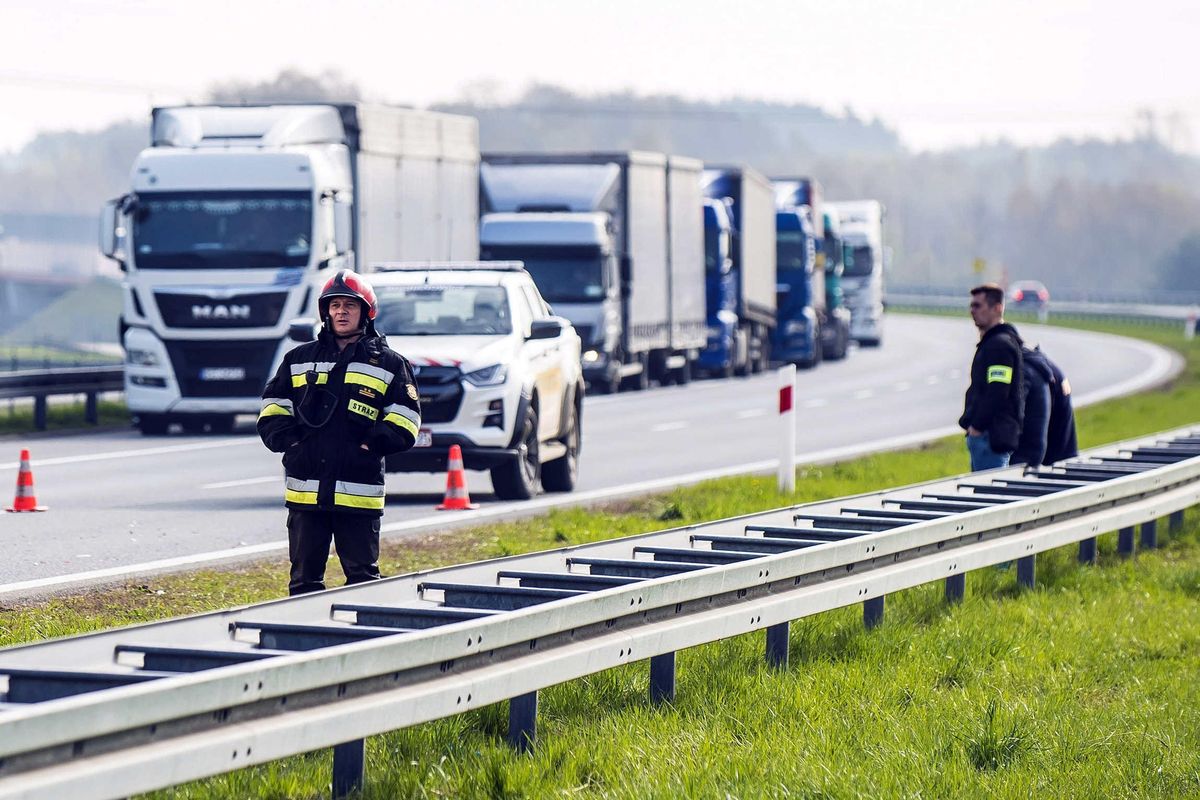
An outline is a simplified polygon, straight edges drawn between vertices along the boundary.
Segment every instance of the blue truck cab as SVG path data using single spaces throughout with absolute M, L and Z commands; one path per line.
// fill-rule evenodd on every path
M 697 364 L 700 369 L 727 376 L 732 376 L 737 359 L 736 350 L 741 343 L 738 334 L 737 293 L 738 287 L 733 267 L 732 248 L 732 228 L 730 211 L 726 200 L 708 199 L 704 202 L 703 216 L 704 220 L 706 308 L 708 335 L 706 347 L 701 351 Z
M 811 210 L 807 205 L 777 210 L 776 217 L 777 307 L 778 321 L 773 349 L 774 356 L 784 362 L 791 362 L 805 368 L 815 367 L 822 359 L 821 330 L 825 298 L 824 269 L 818 266 L 818 240 L 812 223 Z

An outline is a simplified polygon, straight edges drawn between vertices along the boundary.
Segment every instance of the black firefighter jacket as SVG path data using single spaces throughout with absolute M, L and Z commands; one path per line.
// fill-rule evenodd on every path
M 409 362 L 386 346 L 386 340 L 370 328 L 366 336 L 339 352 L 333 336 L 323 329 L 316 341 L 298 346 L 288 353 L 264 392 L 256 429 L 269 450 L 282 453 L 286 479 L 285 497 L 288 508 L 307 510 L 320 509 L 381 516 L 385 500 L 383 457 L 412 448 L 420 427 L 419 395 Z
M 987 331 L 979 340 L 971 368 L 971 382 L 965 397 L 964 412 L 958 423 L 965 431 L 969 426 L 988 433 L 990 446 L 994 452 L 1013 452 L 1017 447 L 1022 427 L 1023 409 L 1023 386 L 1021 341 L 1015 328 L 1007 323 L 1002 323 Z

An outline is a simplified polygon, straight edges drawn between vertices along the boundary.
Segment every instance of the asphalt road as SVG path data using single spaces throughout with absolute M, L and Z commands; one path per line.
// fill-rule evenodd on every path
M 286 551 L 281 467 L 248 427 L 242 435 L 143 437 L 131 429 L 30 440 L 0 439 L 0 483 L 0 491 L 14 485 L 19 447 L 31 447 L 38 500 L 51 509 L 47 513 L 0 516 L 0 537 L 10 557 L 0 561 L 0 595 L 18 595 L 143 572 Z M 551 505 L 608 498 L 738 472 L 771 470 L 779 454 L 776 377 L 771 373 L 751 378 L 702 382 L 632 394 L 587 398 L 580 485 L 573 495 L 553 495 L 522 504 L 494 500 L 486 473 L 468 473 L 470 492 L 480 511 L 436 513 L 444 482 L 443 475 L 390 475 L 384 529 L 386 536 L 521 513 Z M 908 444 L 950 432 L 960 410 L 976 335 L 966 320 L 898 316 L 889 320 L 883 348 L 854 350 L 848 359 L 799 374 L 797 454 L 803 460 L 822 460 Z M 1178 369 L 1178 360 L 1163 349 L 1132 340 L 1056 328 L 1025 326 L 1023 336 L 1041 345 L 1067 372 L 1079 403 L 1128 392 L 1160 381 Z

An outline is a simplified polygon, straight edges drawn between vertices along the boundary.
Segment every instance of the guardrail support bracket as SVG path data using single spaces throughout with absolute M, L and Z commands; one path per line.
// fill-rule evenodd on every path
M 38 395 L 34 401 L 34 425 L 36 430 L 43 431 L 47 429 L 47 397 L 44 395 Z
M 963 601 L 965 593 L 965 573 L 948 576 L 945 580 L 945 601 L 949 604 L 955 604 Z
M 1079 550 L 1078 561 L 1082 564 L 1095 565 L 1097 558 L 1097 540 L 1094 536 L 1090 538 L 1079 541 Z
M 85 419 L 88 424 L 95 425 L 99 423 L 97 395 L 97 392 L 90 392 L 86 394 L 85 407 Z
M 676 686 L 676 665 L 675 652 L 671 652 L 651 657 L 649 691 L 651 703 L 657 705 L 673 702 L 675 698 Z
M 1158 547 L 1157 528 L 1157 519 L 1142 523 L 1141 528 L 1141 546 L 1146 549 L 1154 549 Z
M 365 751 L 365 739 L 361 739 L 337 745 L 333 748 L 332 797 L 337 800 L 361 789 L 364 783 Z
M 1034 588 L 1035 583 L 1036 563 L 1036 555 L 1022 557 L 1017 559 L 1017 581 L 1019 586 L 1023 588 L 1030 589 Z
M 1168 531 L 1173 534 L 1178 533 L 1182 529 L 1184 521 L 1184 510 L 1180 510 L 1171 513 L 1169 516 Z
M 865 627 L 869 630 L 879 626 L 883 622 L 886 594 L 876 598 L 872 598 L 863 602 L 863 620 Z
M 788 667 L 789 653 L 789 644 L 790 622 L 783 622 L 766 628 L 766 659 L 769 666 L 776 669 L 784 670 Z
M 1126 528 L 1121 528 L 1118 533 L 1118 554 L 1124 556 L 1132 556 L 1134 552 L 1134 530 L 1131 526 Z
M 531 752 L 534 748 L 536 740 L 538 693 L 535 691 L 509 699 L 509 722 L 507 740 L 510 746 L 522 753 Z

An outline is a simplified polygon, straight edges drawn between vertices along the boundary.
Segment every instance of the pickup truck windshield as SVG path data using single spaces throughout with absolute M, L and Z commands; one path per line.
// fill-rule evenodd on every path
M 598 247 L 566 247 L 492 246 L 484 248 L 482 255 L 483 260 L 518 260 L 524 262 L 525 269 L 529 272 L 542 296 L 548 303 L 596 303 L 604 297 L 603 265 L 605 261 Z
M 869 246 L 845 246 L 844 251 L 844 267 L 843 276 L 858 277 L 867 276 L 872 273 L 874 262 L 872 251 Z
M 268 268 L 305 266 L 309 259 L 312 225 L 312 200 L 307 192 L 277 192 L 241 191 L 235 192 L 141 193 L 132 215 L 132 245 L 136 266 L 140 269 Z
M 505 289 L 497 286 L 424 285 L 377 287 L 379 309 L 375 323 L 376 329 L 385 335 L 401 336 L 446 335 L 499 335 L 512 333 L 511 315 Z
M 784 272 L 805 270 L 808 266 L 808 257 L 816 256 L 806 241 L 807 236 L 801 231 L 777 231 L 776 239 L 777 261 L 777 272 Z

